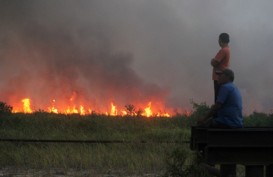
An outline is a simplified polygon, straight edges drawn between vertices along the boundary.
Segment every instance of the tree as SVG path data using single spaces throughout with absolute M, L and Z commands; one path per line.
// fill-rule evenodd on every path
M 0 103 L 0 113 L 11 113 L 13 108 L 12 107 L 12 106 L 5 104 L 7 103 L 1 102 Z
M 126 111 L 128 115 L 132 116 L 136 115 L 135 108 L 135 106 L 130 104 L 126 105 L 125 104 Z

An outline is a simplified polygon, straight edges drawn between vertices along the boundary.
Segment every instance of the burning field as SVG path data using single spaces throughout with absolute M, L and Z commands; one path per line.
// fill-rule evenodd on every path
M 55 100 L 52 100 L 52 104 L 46 108 L 48 109 L 46 110 L 33 110 L 31 103 L 31 100 L 28 98 L 22 99 L 22 105 L 16 106 L 18 107 L 13 108 L 12 112 L 17 113 L 17 112 L 22 113 L 32 113 L 35 111 L 40 111 L 58 114 L 78 114 L 82 115 L 97 114 L 111 116 L 137 116 L 152 117 L 150 116 L 157 117 L 170 117 L 170 114 L 166 112 L 161 112 L 163 111 L 155 109 L 153 110 L 157 110 L 157 112 L 153 111 L 152 107 L 152 103 L 150 101 L 148 104 L 144 109 L 140 108 L 137 110 L 134 105 L 125 105 L 124 108 L 119 110 L 115 105 L 111 102 L 109 109 L 109 113 L 107 110 L 100 112 L 93 110 L 89 107 L 86 107 L 83 105 L 78 106 L 73 103 L 73 97 L 71 97 L 68 102 L 68 104 L 62 105 L 57 105 Z
M 7 1 L 1 2 L 0 11 L 1 20 L 0 27 L 0 101 L 12 106 L 14 113 L 29 113 L 40 111 L 62 114 L 78 114 L 85 115 L 90 114 L 113 115 L 139 115 L 148 117 L 155 116 L 169 117 L 185 111 L 182 107 L 186 105 L 179 102 L 185 97 L 176 97 L 177 90 L 172 89 L 171 83 L 167 85 L 166 80 L 172 80 L 171 75 L 163 79 L 161 74 L 150 76 L 141 72 L 155 69 L 160 65 L 156 62 L 153 67 L 137 66 L 138 61 L 149 60 L 156 57 L 149 55 L 150 51 L 140 52 L 144 43 L 134 45 L 136 41 L 132 37 L 134 30 L 133 26 L 122 26 L 123 22 L 129 22 L 127 18 L 120 22 L 115 22 L 121 18 L 110 18 L 112 14 L 103 14 L 112 12 L 111 6 L 100 1 L 93 2 L 83 1 L 76 3 L 72 1 L 49 2 L 37 1 L 16 1 L 11 3 Z M 109 6 L 109 10 L 103 8 Z M 155 55 L 159 51 L 153 51 Z M 101 7 L 104 11 L 100 11 Z
M 140 115 L 149 117 L 152 116 L 169 116 L 173 114 L 173 109 L 166 106 L 166 101 L 169 91 L 160 87 L 155 84 L 146 82 L 144 78 L 140 78 L 137 74 L 131 67 L 134 57 L 128 53 L 116 51 L 112 49 L 112 42 L 103 36 L 105 35 L 97 29 L 92 27 L 86 27 L 75 30 L 67 28 L 50 28 L 36 22 L 24 22 L 16 21 L 19 23 L 13 24 L 9 24 L 9 28 L 4 28 L 1 38 L 2 40 L 0 53 L 1 57 L 0 74 L 0 87 L 1 91 L 0 96 L 0 100 L 7 103 L 13 107 L 13 112 L 18 112 L 31 113 L 35 111 L 42 110 L 47 112 L 69 114 L 76 113 L 84 115 L 94 113 L 108 115 Z
M 47 36 L 48 32 L 35 34 L 35 30 L 30 35 L 30 39 L 21 36 L 17 36 L 15 41 L 9 41 L 2 52 L 3 57 L 1 71 L 1 82 L 0 86 L 1 90 L 0 99 L 13 107 L 13 112 L 18 112 L 31 113 L 38 110 L 42 110 L 47 112 L 68 114 L 77 113 L 82 115 L 95 113 L 109 115 L 134 115 L 138 114 L 149 117 L 153 115 L 160 116 L 170 116 L 170 109 L 165 107 L 165 102 L 168 92 L 153 84 L 145 83 L 130 67 L 130 63 L 132 59 L 129 55 L 121 54 L 113 54 L 104 46 L 95 51 L 85 51 L 78 46 L 73 45 L 73 39 L 69 36 L 59 39 L 51 36 Z

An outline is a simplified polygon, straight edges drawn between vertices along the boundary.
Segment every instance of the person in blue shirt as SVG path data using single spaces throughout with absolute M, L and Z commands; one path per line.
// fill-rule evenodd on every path
M 218 83 L 219 81 L 220 87 L 219 92 L 216 99 L 216 103 L 214 104 L 206 115 L 198 121 L 198 125 L 206 127 L 219 128 L 241 128 L 243 127 L 242 104 L 242 98 L 239 89 L 235 86 L 233 82 L 234 80 L 234 72 L 230 69 L 226 69 L 217 73 L 219 76 Z

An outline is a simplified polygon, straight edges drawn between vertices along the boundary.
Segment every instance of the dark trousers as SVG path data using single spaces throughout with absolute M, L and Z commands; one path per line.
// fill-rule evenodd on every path
M 214 102 L 216 103 L 217 96 L 220 88 L 220 83 L 219 85 L 218 81 L 214 80 Z

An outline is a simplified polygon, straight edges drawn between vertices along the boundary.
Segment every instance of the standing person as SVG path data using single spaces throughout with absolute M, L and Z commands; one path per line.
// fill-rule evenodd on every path
M 214 83 L 214 100 L 216 103 L 216 98 L 218 94 L 220 84 L 219 86 L 218 81 L 217 83 L 218 77 L 217 72 L 220 72 L 227 68 L 229 68 L 230 58 L 230 51 L 229 44 L 230 40 L 229 38 L 229 34 L 225 33 L 221 33 L 219 36 L 219 40 L 218 41 L 219 45 L 221 48 L 213 59 L 211 59 L 211 66 L 213 67 L 212 78 L 212 79 Z

